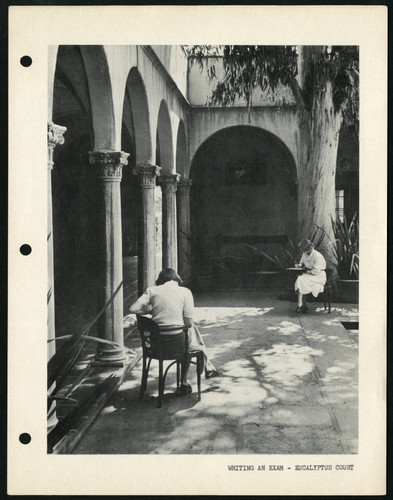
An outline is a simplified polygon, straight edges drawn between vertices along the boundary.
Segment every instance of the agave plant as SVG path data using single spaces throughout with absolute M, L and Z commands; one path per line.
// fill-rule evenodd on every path
M 285 269 L 294 265 L 298 261 L 299 251 L 295 247 L 291 239 L 289 237 L 287 244 L 281 247 L 278 254 L 274 255 L 271 255 L 250 244 L 244 244 L 273 263 L 274 266 L 281 269 Z
M 195 229 L 192 236 L 191 236 L 180 228 L 179 233 L 189 241 L 192 250 L 191 253 L 185 252 L 186 259 L 193 260 L 194 268 L 204 268 L 207 274 L 211 274 L 216 269 L 220 269 L 228 273 L 229 270 L 226 263 L 231 260 L 242 260 L 241 258 L 228 254 L 220 255 L 222 244 L 222 236 L 219 231 L 208 237 L 199 233 Z
M 292 239 L 288 237 L 286 244 L 280 248 L 279 253 L 275 255 L 271 255 L 251 245 L 247 244 L 245 245 L 247 246 L 263 256 L 271 262 L 278 268 L 282 270 L 292 267 L 300 261 L 301 254 L 297 246 L 293 243 Z M 326 235 L 321 229 L 317 227 L 314 233 L 310 235 L 308 239 L 313 242 L 315 248 L 319 247 Z
M 329 242 L 328 246 L 331 246 L 333 257 L 333 263 L 335 266 L 340 279 L 349 280 L 359 280 L 359 224 L 357 214 L 356 212 L 348 225 L 345 215 L 342 223 L 340 219 L 334 220 L 332 218 L 332 227 L 334 236 L 334 240 Z

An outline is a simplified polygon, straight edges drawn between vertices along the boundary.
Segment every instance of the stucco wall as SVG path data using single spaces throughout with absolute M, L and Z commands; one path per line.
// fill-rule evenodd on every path
M 187 58 L 181 46 L 179 45 L 151 45 L 152 48 L 171 77 L 174 81 L 181 92 L 185 97 L 187 94 L 187 75 L 188 63 Z
M 208 99 L 211 95 L 217 84 L 224 78 L 225 74 L 222 58 L 211 57 L 204 59 L 202 68 L 197 62 L 189 62 L 188 77 L 188 99 L 191 105 L 201 106 L 205 105 Z M 295 104 L 294 97 L 289 87 L 278 85 L 273 95 L 272 91 L 263 91 L 257 87 L 253 92 L 252 101 L 253 106 L 277 106 L 278 103 L 291 105 Z M 246 102 L 243 99 L 235 101 L 234 106 L 244 106 Z M 208 69 L 211 71 L 214 66 L 215 76 L 211 79 L 208 74 Z

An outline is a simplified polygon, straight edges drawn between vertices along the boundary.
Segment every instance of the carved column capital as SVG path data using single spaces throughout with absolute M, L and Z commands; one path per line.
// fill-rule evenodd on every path
M 145 164 L 146 165 L 138 165 L 133 168 L 133 174 L 138 176 L 139 183 L 141 187 L 147 189 L 151 189 L 155 188 L 156 177 L 160 175 L 161 168 L 157 166 Z
M 53 155 L 54 149 L 57 144 L 61 145 L 64 144 L 65 140 L 63 136 L 67 129 L 66 127 L 57 125 L 52 122 L 48 122 L 47 130 L 48 150 L 48 169 L 52 169 L 54 164 L 53 159 Z
M 48 132 L 47 130 L 48 138 L 48 143 L 51 144 L 55 145 L 60 144 L 64 144 L 65 141 L 63 135 L 66 132 L 67 128 L 63 126 L 57 125 L 52 122 L 48 122 Z
M 181 176 L 178 174 L 166 174 L 160 176 L 159 183 L 164 191 L 165 191 L 169 193 L 175 193 L 177 189 L 177 186 Z
M 112 182 L 120 182 L 122 177 L 122 166 L 128 164 L 128 159 L 129 154 L 122 151 L 117 152 L 113 151 L 93 151 L 89 153 L 89 160 L 91 165 L 99 167 L 99 177 L 105 181 Z
M 190 179 L 180 179 L 179 183 L 178 181 L 177 189 L 180 195 L 189 195 L 190 193 L 190 188 L 192 184 L 192 180 Z

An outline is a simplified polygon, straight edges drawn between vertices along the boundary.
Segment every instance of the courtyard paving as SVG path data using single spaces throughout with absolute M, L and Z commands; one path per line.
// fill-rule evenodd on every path
M 320 303 L 311 303 L 309 314 L 297 316 L 294 311 L 296 304 L 275 299 L 275 292 L 239 291 L 201 293 L 196 296 L 195 320 L 199 326 L 212 359 L 222 374 L 219 378 L 202 381 L 202 401 L 197 402 L 195 373 L 191 366 L 189 381 L 193 387 L 193 393 L 183 397 L 175 395 L 175 373 L 170 373 L 167 380 L 163 408 L 157 408 L 157 365 L 153 360 L 147 390 L 143 399 L 139 399 L 141 361 L 134 369 L 75 448 L 73 454 L 342 454 L 357 453 L 358 415 L 358 336 L 356 330 L 348 331 L 341 322 L 358 322 L 358 306 L 347 304 L 332 304 L 332 311 L 329 315 Z M 140 345 L 139 339 L 135 337 L 127 340 L 127 345 L 131 347 Z

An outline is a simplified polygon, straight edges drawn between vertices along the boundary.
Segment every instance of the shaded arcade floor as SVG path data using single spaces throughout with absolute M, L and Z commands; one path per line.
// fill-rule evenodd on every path
M 294 312 L 295 304 L 275 299 L 274 294 L 246 291 L 203 293 L 196 297 L 196 318 L 212 358 L 222 374 L 220 378 L 203 380 L 202 401 L 198 402 L 194 393 L 180 398 L 174 394 L 175 384 L 174 372 L 168 376 L 163 408 L 157 409 L 157 368 L 153 365 L 144 399 L 139 399 L 141 368 L 139 363 L 74 450 L 74 454 L 268 454 L 338 454 L 357 453 L 357 395 L 358 337 L 355 331 L 349 333 L 340 322 L 358 322 L 357 306 L 334 304 L 330 315 L 317 303 L 311 303 L 309 314 L 298 317 Z M 190 381 L 196 391 L 194 369 L 190 369 Z

